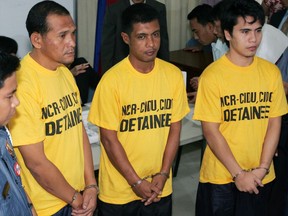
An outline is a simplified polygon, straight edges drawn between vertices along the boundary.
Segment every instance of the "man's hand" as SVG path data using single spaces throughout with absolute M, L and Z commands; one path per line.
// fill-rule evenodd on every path
M 266 175 L 267 175 L 269 171 L 267 172 L 268 171 L 263 168 L 256 168 L 255 170 L 254 168 L 251 172 L 258 178 L 262 181 Z
M 166 182 L 167 178 L 166 176 L 162 175 L 159 174 L 159 175 L 154 176 L 151 183 L 151 189 L 153 192 L 151 197 L 145 201 L 144 205 L 149 205 L 154 202 L 159 202 L 161 198 L 157 196 L 162 194 L 162 191 Z
M 141 180 L 143 181 L 139 184 L 138 184 L 133 187 L 132 188 L 133 192 L 138 196 L 142 198 L 142 200 L 146 200 L 148 199 L 152 196 L 151 183 L 146 180 Z
M 199 77 L 194 77 L 190 79 L 190 82 L 189 82 L 192 88 L 197 91 L 198 89 Z
M 76 76 L 82 73 L 86 72 L 86 70 L 89 66 L 89 63 L 82 63 L 84 64 L 77 65 L 71 69 L 70 70 L 74 77 L 75 76 Z
M 242 192 L 248 192 L 252 194 L 253 193 L 258 194 L 259 192 L 260 191 L 256 188 L 259 186 L 262 187 L 264 186 L 259 178 L 251 172 L 248 172 L 244 171 L 235 178 L 235 184 L 238 190 Z
M 73 210 L 78 210 L 82 209 L 83 200 L 83 196 L 78 192 L 75 192 L 74 196 L 73 194 L 73 202 L 71 199 L 72 203 L 69 204 L 72 206 Z
M 79 216 L 93 216 L 93 214 L 96 208 L 97 202 L 97 189 L 95 188 L 90 188 L 86 190 L 84 190 L 83 195 L 82 203 L 80 207 L 81 208 L 75 209 L 77 208 L 73 208 L 72 215 Z M 77 200 L 76 198 L 75 202 Z

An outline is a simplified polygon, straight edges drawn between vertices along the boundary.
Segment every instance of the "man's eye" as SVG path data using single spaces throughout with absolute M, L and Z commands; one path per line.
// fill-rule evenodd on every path
M 138 38 L 139 39 L 143 40 L 144 38 L 145 40 L 145 36 L 143 35 L 139 35 Z
M 257 29 L 256 31 L 259 33 L 260 32 L 262 32 L 262 29 Z
M 160 32 L 157 32 L 153 34 L 155 38 L 156 37 L 160 37 Z

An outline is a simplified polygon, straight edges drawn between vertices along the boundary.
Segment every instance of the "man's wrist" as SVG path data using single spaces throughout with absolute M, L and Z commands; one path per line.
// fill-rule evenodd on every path
M 160 175 L 161 176 L 166 177 L 167 180 L 169 177 L 170 177 L 168 172 L 159 172 L 157 173 L 152 175 L 152 179 L 153 178 Z
M 131 183 L 131 187 L 132 189 L 141 184 L 144 180 L 145 179 L 139 179 L 139 180 L 132 184 Z
M 243 169 L 241 170 L 235 174 L 233 175 L 232 176 L 232 180 L 235 182 L 238 176 L 248 171 Z
M 84 191 L 88 190 L 89 189 L 95 189 L 98 196 L 99 192 L 99 189 L 97 185 L 98 184 L 92 184 L 90 185 L 85 186 Z
M 71 199 L 71 202 L 69 203 L 72 207 L 72 205 L 75 201 L 80 193 L 76 190 L 75 191 Z
M 265 175 L 268 175 L 270 172 L 269 168 L 261 166 L 258 167 L 250 169 L 253 171 L 254 170 L 261 170 L 265 171 Z

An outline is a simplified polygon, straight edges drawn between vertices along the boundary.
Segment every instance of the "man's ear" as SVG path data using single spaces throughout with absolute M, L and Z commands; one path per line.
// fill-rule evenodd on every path
M 33 46 L 33 47 L 37 48 L 41 48 L 41 45 L 42 37 L 40 33 L 35 32 L 31 34 L 30 39 Z
M 125 44 L 126 43 L 128 46 L 130 42 L 130 40 L 128 34 L 124 32 L 121 32 L 121 36 Z
M 232 37 L 228 31 L 226 30 L 224 30 L 224 35 L 227 41 L 230 41 Z
M 212 31 L 214 34 L 214 31 L 215 27 L 213 23 L 207 23 L 208 27 L 211 33 Z

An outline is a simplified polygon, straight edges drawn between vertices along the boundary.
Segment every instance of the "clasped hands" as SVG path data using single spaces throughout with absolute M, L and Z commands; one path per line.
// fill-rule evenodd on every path
M 93 216 L 93 214 L 96 208 L 97 202 L 97 190 L 94 188 L 92 188 L 88 190 L 84 190 L 83 195 L 79 194 L 71 206 L 72 206 L 73 210 L 71 215 L 76 216 L 76 215 L 87 216 Z
M 263 180 L 267 173 L 268 172 L 264 169 L 253 169 L 250 171 L 245 171 L 240 174 L 234 179 L 237 189 L 242 192 L 249 192 L 250 194 L 254 193 L 257 194 L 259 193 L 258 186 L 260 187 L 264 187 L 263 183 L 262 185 L 262 180 Z
M 145 179 L 139 184 L 135 185 L 132 189 L 136 195 L 142 198 L 141 201 L 144 202 L 144 205 L 149 205 L 154 202 L 159 202 L 161 198 L 157 196 L 162 195 L 162 191 L 166 182 L 167 178 L 167 177 L 162 175 L 152 176 L 152 181 L 150 182 Z

